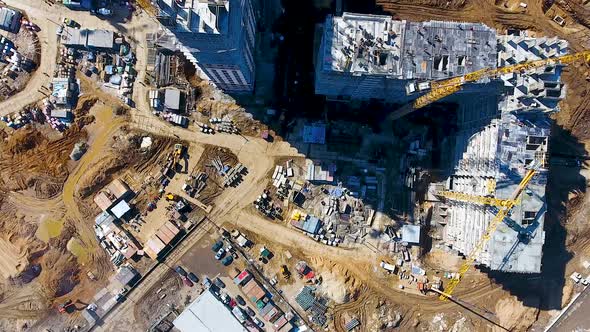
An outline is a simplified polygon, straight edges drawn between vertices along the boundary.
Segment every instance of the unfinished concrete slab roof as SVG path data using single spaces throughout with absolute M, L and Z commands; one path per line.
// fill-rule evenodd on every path
M 181 332 L 238 332 L 247 331 L 232 314 L 211 292 L 207 290 L 187 307 L 173 322 L 174 326 Z
M 350 73 L 354 75 L 384 75 L 390 78 L 405 79 L 421 79 L 426 80 L 447 78 L 486 68 L 495 68 L 497 63 L 496 42 L 496 31 L 481 23 L 449 22 L 434 21 L 424 22 L 410 22 L 393 20 L 390 16 L 345 13 L 340 17 L 328 17 L 324 26 L 322 70 Z
M 112 49 L 114 45 L 114 32 L 107 30 L 98 29 L 96 30 L 87 30 L 83 33 L 87 33 L 87 42 L 86 46 L 90 48 L 95 48 Z
M 430 22 L 410 22 L 406 24 L 403 49 L 403 61 L 402 66 L 404 79 L 442 79 L 460 75 L 486 68 L 496 68 L 497 62 L 496 37 L 496 31 L 481 23 L 428 21 Z
M 394 21 L 390 16 L 344 13 L 342 17 L 335 17 L 326 21 L 324 38 L 330 47 L 325 47 L 324 70 L 331 70 L 355 73 L 381 74 L 397 76 L 401 74 L 400 59 L 404 25 L 404 21 Z

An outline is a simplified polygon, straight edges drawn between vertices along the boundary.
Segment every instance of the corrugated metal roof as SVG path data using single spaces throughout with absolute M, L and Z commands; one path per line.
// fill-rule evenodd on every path
M 238 332 L 247 331 L 236 319 L 228 309 L 209 291 L 206 291 L 188 306 L 173 322 L 174 326 L 182 332 Z
M 107 187 L 107 188 L 116 198 L 120 198 L 130 191 L 130 190 L 126 183 L 119 179 L 114 179 Z
M 113 48 L 114 44 L 114 31 L 105 30 L 99 29 L 101 30 L 87 30 L 86 35 L 87 33 L 87 39 L 86 46 L 92 48 L 102 48 L 109 49 Z
M 113 207 L 112 206 L 111 211 L 116 218 L 120 218 L 124 215 L 131 210 L 131 208 L 127 203 L 126 201 L 122 200 Z

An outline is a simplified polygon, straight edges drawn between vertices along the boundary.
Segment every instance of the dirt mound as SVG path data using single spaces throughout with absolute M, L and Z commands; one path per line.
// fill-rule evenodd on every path
M 114 179 L 115 175 L 125 168 L 134 168 L 137 172 L 141 172 L 157 164 L 157 160 L 161 155 L 159 152 L 169 150 L 171 145 L 171 140 L 167 138 L 150 136 L 152 139 L 152 147 L 147 151 L 140 151 L 141 140 L 145 135 L 134 133 L 127 133 L 129 134 L 115 137 L 110 153 L 106 154 L 106 157 L 90 167 L 90 171 L 80 179 L 78 194 L 80 198 L 85 198 L 96 192 Z
M 82 128 L 87 125 L 94 121 L 94 116 L 88 114 L 89 110 L 95 105 L 98 100 L 97 96 L 91 95 L 83 95 L 78 101 L 76 107 L 73 111 L 76 120 L 75 121 L 79 128 Z
M 356 299 L 363 285 L 350 271 L 341 265 L 326 259 L 319 257 L 312 257 L 309 262 L 311 266 L 316 268 L 323 280 L 320 290 L 321 291 L 337 303 L 344 303 Z
M 30 182 L 29 187 L 34 187 L 35 197 L 41 199 L 47 199 L 52 198 L 60 194 L 62 190 L 63 186 L 63 182 L 50 177 L 41 176 L 29 179 Z
M 79 281 L 79 270 L 78 265 L 74 256 L 67 252 L 55 249 L 50 249 L 44 256 L 43 262 L 41 264 L 42 271 L 39 280 L 40 284 L 43 285 L 43 290 L 45 297 L 51 300 L 69 293 Z
M 536 320 L 539 310 L 540 298 L 531 298 L 524 301 L 530 305 L 525 307 L 522 302 L 518 300 L 515 296 L 510 296 L 510 297 L 499 300 L 496 305 L 496 314 L 502 326 L 511 331 L 528 331 L 529 329 Z M 501 331 L 500 328 L 495 327 L 495 330 Z
M 39 187 L 41 196 L 50 196 L 54 194 L 55 186 L 61 185 L 69 173 L 67 164 L 70 159 L 69 155 L 75 143 L 86 138 L 86 132 L 75 125 L 65 133 L 63 137 L 56 140 L 50 140 L 36 128 L 22 129 L 16 131 L 5 141 L 0 143 L 0 151 L 5 156 L 0 161 L 0 177 L 4 182 L 3 189 L 17 191 L 40 185 L 44 181 L 49 180 L 48 188 Z
M 113 174 L 125 168 L 129 161 L 121 156 L 113 156 L 111 155 L 106 158 L 99 161 L 93 168 L 97 170 L 100 169 L 100 172 L 94 173 L 89 173 L 81 179 L 78 194 L 80 198 L 85 198 L 96 192 L 110 182 Z
M 408 4 L 424 6 L 439 8 L 456 9 L 460 9 L 466 6 L 468 0 L 387 0 L 381 2 L 386 3 L 391 3 Z
M 47 138 L 42 135 L 39 131 L 33 128 L 27 128 L 25 129 L 17 130 L 6 143 L 5 150 L 12 155 L 20 154 L 34 149 L 38 147 L 47 142 Z

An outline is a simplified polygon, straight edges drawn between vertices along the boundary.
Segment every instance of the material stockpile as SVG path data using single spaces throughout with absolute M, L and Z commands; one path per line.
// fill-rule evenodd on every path
M 281 218 L 283 210 L 279 205 L 275 205 L 270 195 L 270 190 L 264 190 L 262 194 L 253 202 L 255 208 L 266 216 L 272 219 Z
M 41 112 L 37 108 L 28 109 L 22 110 L 6 116 L 2 116 L 0 119 L 7 124 L 7 126 L 14 129 L 18 129 L 30 123 L 37 122 L 43 122 L 44 118 Z
M 327 313 L 327 299 L 323 298 L 317 296 L 315 292 L 315 288 L 310 286 L 304 286 L 300 292 L 295 298 L 295 300 L 303 310 L 311 314 L 311 321 L 315 324 L 319 326 L 324 326 L 327 322 L 326 311 Z
M 184 128 L 188 127 L 189 123 L 189 119 L 187 117 L 169 112 L 162 112 L 161 114 L 162 118 L 171 123 L 179 126 Z
M 202 133 L 209 134 L 214 134 L 215 132 L 215 130 L 210 126 L 204 123 L 198 122 L 196 122 L 196 124 L 200 129 Z
M 239 132 L 238 128 L 235 125 L 232 120 L 232 119 L 227 116 L 226 116 L 222 118 L 218 118 L 214 117 L 209 120 L 211 124 L 215 124 L 215 130 L 218 132 L 223 132 L 233 134 L 238 134 Z
M 372 208 L 365 206 L 361 199 L 356 198 L 350 195 L 349 191 L 339 185 L 328 190 L 324 186 L 320 189 L 312 187 L 301 191 L 296 195 L 304 195 L 303 209 L 313 211 L 324 221 L 321 226 L 313 236 L 316 240 L 329 245 L 337 245 L 341 243 L 362 241 L 367 234 L 367 228 L 371 227 L 376 212 Z
M 205 172 L 201 172 L 196 175 L 191 175 L 184 184 L 182 188 L 189 196 L 197 198 L 199 197 L 201 191 L 206 188 L 208 176 Z
M 223 183 L 223 187 L 234 186 L 240 183 L 242 178 L 243 173 L 245 170 L 245 166 L 240 163 L 239 163 L 235 165 L 235 166 L 228 170 L 224 178 Z

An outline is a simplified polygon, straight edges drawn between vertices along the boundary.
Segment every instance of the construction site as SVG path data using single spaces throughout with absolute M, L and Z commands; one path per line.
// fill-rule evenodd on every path
M 452 0 L 304 1 L 296 4 L 277 1 L 105 1 L 4 1 L 0 6 L 1 51 L 0 148 L 4 155 L 0 168 L 0 331 L 307 331 L 569 331 L 589 328 L 584 308 L 590 282 L 589 201 L 586 191 L 588 181 L 590 89 L 590 2 L 581 0 L 537 1 Z

